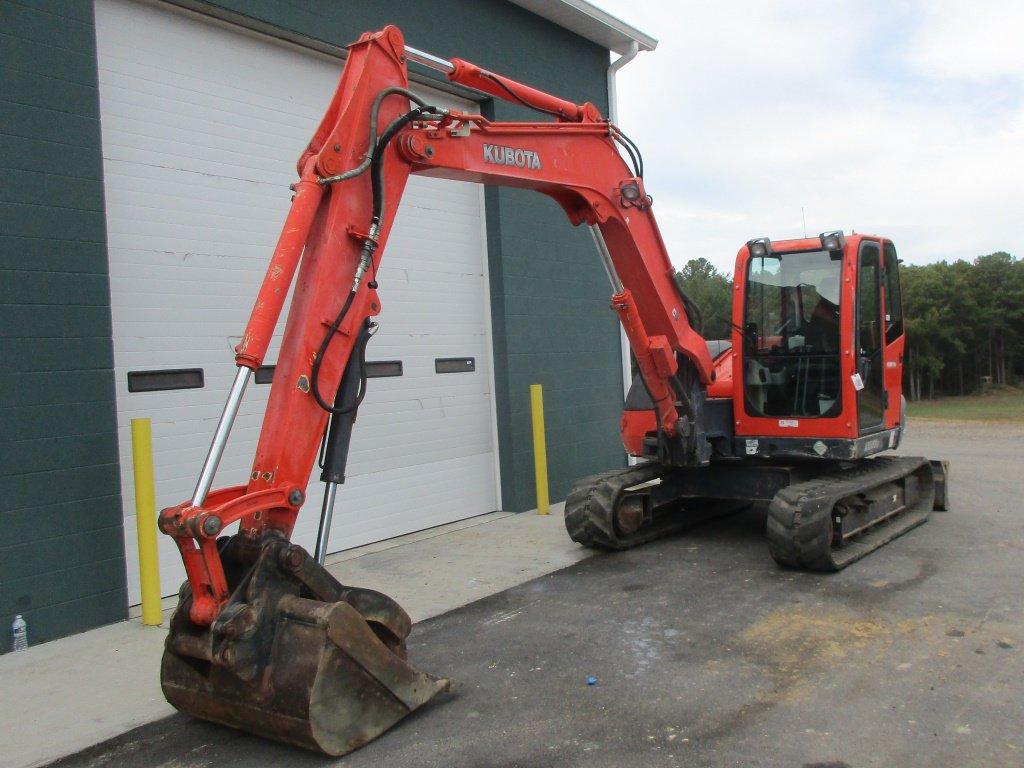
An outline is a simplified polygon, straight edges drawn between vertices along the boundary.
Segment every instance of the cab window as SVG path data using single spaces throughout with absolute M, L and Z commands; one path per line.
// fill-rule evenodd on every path
M 747 413 L 757 416 L 780 417 L 831 417 L 840 413 L 840 294 L 842 261 L 826 251 L 774 253 L 751 259 L 747 268 L 743 336 L 745 406 Z
M 899 261 L 893 243 L 886 243 L 884 247 L 885 293 L 885 311 L 886 343 L 891 344 L 903 334 L 904 325 L 903 321 L 902 302 L 898 265 Z

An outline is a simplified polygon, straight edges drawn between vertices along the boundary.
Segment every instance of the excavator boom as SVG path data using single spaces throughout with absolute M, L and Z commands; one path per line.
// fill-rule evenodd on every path
M 577 105 L 458 59 L 447 61 L 406 47 L 400 31 L 392 26 L 352 43 L 339 85 L 312 140 L 300 157 L 291 207 L 234 359 L 239 369 L 192 498 L 162 511 L 158 525 L 178 542 L 188 577 L 167 643 L 162 672 L 164 693 L 175 706 L 202 717 L 336 755 L 358 747 L 445 688 L 446 682 L 412 670 L 403 657 L 409 617 L 384 595 L 341 585 L 322 568 L 334 497 L 344 477 L 353 420 L 365 390 L 363 355 L 383 304 L 375 277 L 410 173 L 536 190 L 555 199 L 573 225 L 587 225 L 612 286 L 611 304 L 621 320 L 655 409 L 662 459 L 668 464 L 699 467 L 709 459 L 694 405 L 715 375 L 705 342 L 694 328 L 657 226 L 639 167 L 629 168 L 616 147 L 630 142 L 590 104 Z M 250 376 L 263 362 L 292 283 L 294 291 L 251 473 L 244 483 L 214 490 L 215 471 Z M 555 121 L 502 123 L 429 105 L 408 90 L 408 58 L 442 70 L 450 80 L 535 109 Z M 321 446 L 327 490 L 315 558 L 288 542 Z M 227 538 L 221 532 L 237 522 L 240 532 Z

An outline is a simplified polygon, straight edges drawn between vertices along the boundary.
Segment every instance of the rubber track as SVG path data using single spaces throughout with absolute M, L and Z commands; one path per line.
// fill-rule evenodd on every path
M 650 540 L 660 534 L 653 531 L 648 532 L 643 529 L 627 537 L 621 537 L 616 533 L 613 521 L 615 505 L 623 490 L 656 479 L 662 475 L 666 468 L 658 464 L 648 463 L 582 478 L 576 482 L 566 499 L 564 513 L 566 528 L 572 540 L 587 547 L 619 550 L 628 548 Z M 643 533 L 654 533 L 644 537 Z
M 655 510 L 653 521 L 632 534 L 624 536 L 615 531 L 614 512 L 619 500 L 625 490 L 656 479 L 672 472 L 674 468 L 650 462 L 583 478 L 577 481 L 565 502 L 565 526 L 572 540 L 586 547 L 613 550 L 625 550 L 681 530 L 721 517 L 747 505 L 730 501 L 702 500 L 698 508 L 683 510 L 674 509 L 662 514 Z
M 767 538 L 772 557 L 781 565 L 817 571 L 838 571 L 927 520 L 933 501 L 934 489 L 924 488 L 917 504 L 889 520 L 883 521 L 840 548 L 832 548 L 832 509 L 842 499 L 912 474 L 929 461 L 916 457 L 880 457 L 862 461 L 855 467 L 827 474 L 780 490 L 769 505 L 767 524 Z

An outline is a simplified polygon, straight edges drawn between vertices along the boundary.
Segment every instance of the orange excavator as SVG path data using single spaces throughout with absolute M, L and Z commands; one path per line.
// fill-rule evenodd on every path
M 641 463 L 580 480 L 566 502 L 566 525 L 573 539 L 588 546 L 622 550 L 704 517 L 756 502 L 768 503 L 768 536 L 771 555 L 787 566 L 834 571 L 925 520 L 932 507 L 945 507 L 946 465 L 919 458 L 868 457 L 898 445 L 904 426 L 900 385 L 904 337 L 895 249 L 887 239 L 835 232 L 795 241 L 750 240 L 738 253 L 731 341 L 707 342 L 699 333 L 699 309 L 680 291 L 644 185 L 642 161 L 635 145 L 591 104 L 574 104 L 458 59 L 447 60 L 407 47 L 398 28 L 388 27 L 352 43 L 338 88 L 299 164 L 292 204 L 236 355 L 237 373 L 192 498 L 160 512 L 159 528 L 177 541 L 187 573 L 167 640 L 161 670 L 162 691 L 175 707 L 193 715 L 331 755 L 341 755 L 370 741 L 446 688 L 447 681 L 415 670 L 406 659 L 405 642 L 412 625 L 406 612 L 385 594 L 341 584 L 322 566 L 334 502 L 345 473 L 353 422 L 366 391 L 365 352 L 382 306 L 375 277 L 409 174 L 534 189 L 555 199 L 573 225 L 587 226 L 612 287 L 611 302 L 631 345 L 637 375 L 622 415 L 623 444 Z M 213 479 L 247 383 L 261 365 L 293 282 L 294 291 L 252 469 L 245 483 L 213 490 Z M 442 71 L 450 81 L 543 113 L 541 122 L 499 122 L 431 105 L 409 91 L 408 61 Z M 318 456 L 325 493 L 317 545 L 312 555 L 289 540 Z

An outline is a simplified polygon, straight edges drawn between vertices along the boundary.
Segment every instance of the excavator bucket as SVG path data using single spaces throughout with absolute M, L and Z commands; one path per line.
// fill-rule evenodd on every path
M 222 557 L 233 596 L 210 627 L 200 627 L 190 620 L 191 591 L 187 584 L 182 589 L 179 605 L 173 617 L 162 660 L 161 685 L 167 700 L 181 712 L 336 757 L 370 742 L 450 685 L 447 681 L 417 671 L 406 662 L 405 641 L 412 626 L 408 615 L 394 600 L 376 591 L 342 586 L 302 548 L 274 536 L 259 546 L 247 545 L 241 537 L 220 539 Z

